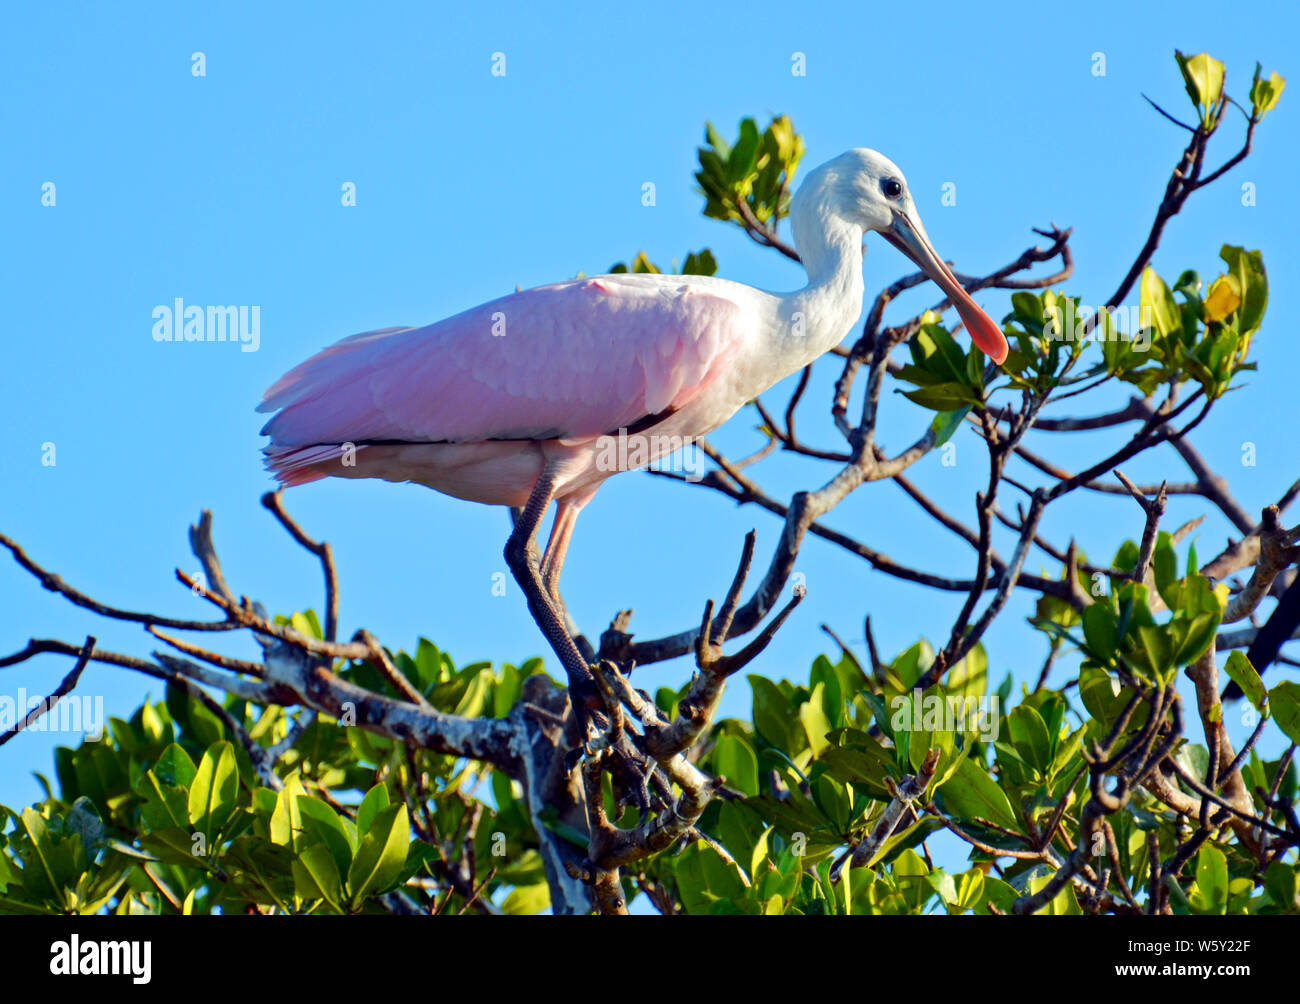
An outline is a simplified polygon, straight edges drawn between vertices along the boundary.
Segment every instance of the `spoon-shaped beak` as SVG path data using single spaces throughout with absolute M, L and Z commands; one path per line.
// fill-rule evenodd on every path
M 883 237 L 905 254 L 942 289 L 957 310 L 976 345 L 997 364 L 1004 362 L 1008 353 L 1008 345 L 1000 327 L 977 306 L 933 248 L 922 226 L 902 211 L 895 209 L 893 213 L 893 224 L 889 229 L 880 231 Z

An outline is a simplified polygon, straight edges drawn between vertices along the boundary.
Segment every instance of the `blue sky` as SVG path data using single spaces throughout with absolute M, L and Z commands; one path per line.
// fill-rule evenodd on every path
M 708 245 L 726 277 L 777 290 L 802 284 L 799 268 L 702 215 L 691 173 L 706 118 L 730 135 L 740 117 L 788 113 L 807 141 L 807 168 L 856 145 L 879 148 L 904 169 L 931 238 L 961 272 L 986 272 L 1014 258 L 1049 220 L 1073 227 L 1077 272 L 1066 288 L 1089 304 L 1105 300 L 1141 243 L 1183 139 L 1139 95 L 1181 112 L 1187 102 L 1171 50 L 1209 50 L 1227 63 L 1229 92 L 1244 101 L 1254 61 L 1293 77 L 1297 15 L 1286 5 L 1253 4 L 1238 18 L 1209 3 L 1181 3 L 1177 15 L 1126 2 L 1055 11 L 1014 4 L 995 20 L 969 5 L 785 4 L 753 2 L 685 8 L 377 5 L 45 5 L 7 12 L 0 43 L 0 214 L 6 330 L 0 381 L 0 527 L 78 588 L 114 605 L 201 617 L 208 612 L 172 579 L 175 566 L 194 571 L 185 528 L 207 506 L 231 586 L 282 612 L 321 604 L 318 568 L 261 509 L 260 392 L 304 356 L 357 330 L 433 321 L 513 289 L 603 269 L 642 250 L 661 263 Z M 545 648 L 513 583 L 504 598 L 491 592 L 508 526 L 506 514 L 408 486 L 330 481 L 290 491 L 285 502 L 309 532 L 333 541 L 341 577 L 343 633 L 365 626 L 396 648 L 427 635 L 459 660 L 521 660 Z M 1154 263 L 1170 279 L 1189 266 L 1212 278 L 1223 241 L 1263 249 L 1273 293 L 1248 392 L 1228 396 L 1195 440 L 1251 512 L 1275 499 L 1297 475 L 1290 315 L 1296 310 L 1294 175 L 1300 144 L 1289 92 L 1261 128 L 1253 158 L 1194 199 L 1169 229 Z M 758 528 L 760 563 L 775 545 L 779 522 L 701 490 L 631 473 L 610 481 L 582 516 L 566 567 L 565 597 L 581 625 L 597 634 L 620 607 L 635 608 L 634 630 L 645 638 L 696 623 L 705 598 L 725 592 L 746 529 Z M 811 595 L 752 671 L 799 680 L 828 641 L 817 626 L 826 621 L 863 654 L 862 616 L 870 611 L 886 653 L 944 634 L 961 601 L 900 583 L 814 539 L 799 559 Z M 897 558 L 937 572 L 969 575 L 975 556 L 920 515 L 893 484 L 864 487 L 830 521 Z M 107 648 L 145 654 L 152 647 L 142 631 L 100 621 L 48 593 L 6 559 L 0 561 L 0 651 L 15 651 L 32 635 L 78 641 L 92 631 Z M 174 301 L 260 306 L 259 351 L 223 344 L 158 344 L 151 338 L 153 308 Z M 1048 513 L 1047 531 L 1104 559 L 1141 526 L 1131 501 L 1082 495 Z M 1036 673 L 1045 642 L 1025 625 L 1034 597 L 1023 592 L 987 636 L 993 675 Z M 913 478 L 967 519 L 987 469 L 977 442 L 963 433 L 955 468 L 928 457 Z M 51 769 L 50 747 L 70 738 L 29 733 L 3 749 L 0 802 L 23 805 L 40 794 L 28 772 Z M 81 686 L 121 716 L 157 687 L 141 676 L 95 666 Z M 837 365 L 821 363 L 800 424 L 808 440 L 838 446 L 826 416 Z M 823 483 L 830 468 L 780 457 L 758 473 L 778 496 Z M 0 676 L 0 693 L 45 692 L 66 672 L 67 660 L 46 658 Z M 1202 556 L 1218 551 L 1230 529 L 1203 502 L 1172 501 L 1168 526 L 1207 512 L 1197 545 Z M 1115 441 L 1095 434 L 1067 443 L 1040 433 L 1030 445 L 1076 468 Z M 926 416 L 891 396 L 880 433 L 887 447 L 911 441 Z M 869 295 L 911 267 L 875 237 L 865 264 Z M 737 456 L 758 444 L 753 413 L 740 413 L 713 441 Z M 1185 476 L 1171 452 L 1128 466 L 1136 479 Z M 690 668 L 683 661 L 645 670 L 642 685 L 682 682 Z M 900 320 L 938 297 L 930 286 L 902 298 L 889 315 Z M 1230 156 L 1241 133 L 1232 114 L 1211 158 Z M 748 713 L 743 682 L 727 698 L 727 713 Z M 1006 312 L 1005 293 L 977 297 L 994 318 Z M 1102 411 L 1123 397 L 1103 392 L 1085 410 Z M 356 184 L 357 206 L 340 205 L 343 183 Z M 792 53 L 805 53 L 807 76 L 791 75 Z M 206 77 L 191 76 L 193 52 L 205 53 Z M 944 183 L 956 184 L 957 205 L 939 204 Z M 641 204 L 643 182 L 656 183 L 656 206 Z M 1257 466 L 1241 465 L 1244 442 L 1255 443 Z M 493 52 L 506 55 L 506 76 L 491 75 Z M 56 206 L 41 205 L 43 183 L 55 183 Z M 55 443 L 56 466 L 42 465 L 43 443 Z M 1255 185 L 1257 205 L 1241 205 L 1245 182 Z

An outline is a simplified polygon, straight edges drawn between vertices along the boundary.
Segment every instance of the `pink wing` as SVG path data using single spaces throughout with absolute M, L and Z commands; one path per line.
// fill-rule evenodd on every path
M 710 286 L 670 277 L 636 275 L 574 280 L 515 293 L 422 328 L 392 328 L 355 335 L 339 342 L 298 365 L 267 390 L 258 411 L 277 411 L 261 431 L 272 438 L 271 449 L 333 443 L 374 441 L 469 442 L 496 439 L 584 439 L 631 426 L 648 417 L 681 408 L 718 377 L 742 346 L 749 313 L 714 280 Z

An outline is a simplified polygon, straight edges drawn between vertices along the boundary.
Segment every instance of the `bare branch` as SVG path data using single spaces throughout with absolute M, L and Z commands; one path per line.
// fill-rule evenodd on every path
M 326 620 L 324 630 L 326 641 L 337 641 L 338 609 L 338 592 L 337 575 L 332 555 L 332 550 L 329 542 L 318 542 L 310 538 L 283 508 L 280 491 L 264 493 L 262 503 L 301 546 L 318 557 L 321 564 L 325 582 L 326 598 Z
M 1167 483 L 1162 483 L 1154 498 L 1148 501 L 1143 493 L 1119 470 L 1115 469 L 1113 473 L 1143 510 L 1145 517 L 1144 531 L 1139 548 L 1139 556 L 1131 577 L 1134 582 L 1141 583 L 1145 581 L 1146 575 L 1154 550 L 1159 522 L 1165 511 L 1167 502 Z
M 868 866 L 877 853 L 893 833 L 904 813 L 924 793 L 937 769 L 940 753 L 939 749 L 930 749 L 927 754 L 918 772 L 904 777 L 901 781 L 895 784 L 891 777 L 886 779 L 892 798 L 876 824 L 863 840 L 844 853 L 832 866 L 829 873 L 831 883 L 836 883 L 847 860 L 851 868 Z
M 181 630 L 202 631 L 224 631 L 237 630 L 241 625 L 230 621 L 210 622 L 169 618 L 147 613 L 136 612 L 110 606 L 99 602 L 63 582 L 59 576 L 45 569 L 33 561 L 19 545 L 4 534 L 0 534 L 0 545 L 8 548 L 19 565 L 38 579 L 43 588 L 61 595 L 75 605 L 112 619 Z
M 21 721 L 16 722 L 11 728 L 0 734 L 1 747 L 23 731 L 28 729 L 46 714 L 53 710 L 61 698 L 70 692 L 76 685 L 85 669 L 89 663 L 96 644 L 96 639 L 92 636 L 87 636 L 73 667 L 54 690 L 24 715 Z

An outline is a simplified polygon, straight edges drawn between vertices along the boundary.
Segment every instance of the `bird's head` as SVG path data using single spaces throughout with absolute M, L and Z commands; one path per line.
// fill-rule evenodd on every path
M 800 215 L 800 202 L 806 210 L 815 206 L 866 231 L 875 231 L 901 251 L 941 288 L 957 310 L 976 345 L 998 364 L 1007 357 L 1008 346 L 1000 327 L 978 307 L 934 249 L 922 224 L 905 178 L 897 166 L 883 155 L 870 149 L 858 148 L 849 151 L 820 166 L 808 175 L 795 198 L 794 215 Z

